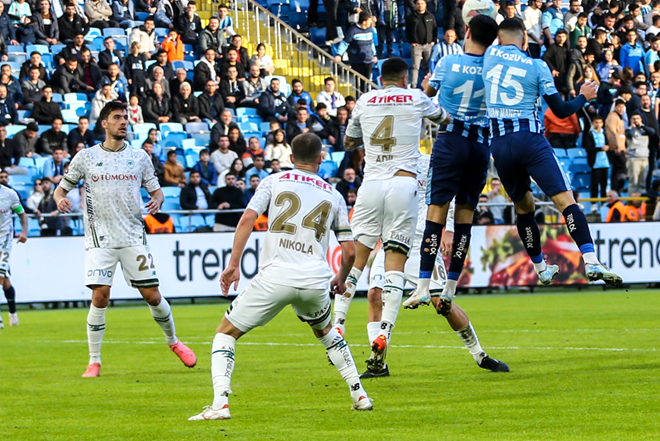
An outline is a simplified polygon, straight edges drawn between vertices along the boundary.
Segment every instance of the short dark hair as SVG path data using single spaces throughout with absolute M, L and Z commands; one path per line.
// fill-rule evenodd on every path
M 81 116 L 79 119 L 79 123 L 80 122 L 83 120 L 88 120 L 89 122 L 89 118 L 85 116 Z
M 225 4 L 220 4 L 218 7 L 218 9 L 225 8 L 223 9 L 228 9 L 227 5 Z
M 597 114 L 591 117 L 592 124 L 595 121 L 599 120 L 603 121 L 603 120 L 602 116 L 601 116 Z
M 346 111 L 348 114 L 348 110 L 345 106 L 341 106 L 336 109 L 338 114 L 339 111 Z
M 127 104 L 119 101 L 109 101 L 104 107 L 101 111 L 99 116 L 99 120 L 103 121 L 108 119 L 110 114 L 115 111 L 127 111 Z
M 361 11 L 359 14 L 358 19 L 358 23 L 362 23 L 366 21 L 371 19 L 371 15 L 366 11 Z
M 499 31 L 524 34 L 525 31 L 522 24 L 516 19 L 505 19 L 500 23 L 499 27 Z M 473 17 L 473 19 L 479 17 Z M 556 33 L 558 33 L 563 30 L 561 30 Z
M 177 155 L 176 150 L 173 149 L 168 151 L 167 156 L 168 158 L 173 155 L 175 156 Z
M 291 146 L 294 159 L 296 163 L 316 163 L 321 153 L 323 147 L 321 139 L 317 135 L 308 132 L 297 136 L 292 141 Z
M 187 5 L 191 5 L 196 6 L 196 2 L 191 0 L 192 1 L 188 1 Z
M 191 170 L 189 174 L 189 178 L 193 176 L 195 174 L 199 175 L 201 176 L 200 172 L 196 170 Z
M 41 53 L 37 51 L 33 51 L 30 53 L 30 57 L 35 56 L 33 55 L 37 55 L 41 56 Z
M 148 17 L 145 20 L 145 22 L 148 21 L 156 22 L 155 21 L 154 15 L 153 17 L 152 15 Z
M 215 53 L 215 49 L 211 47 L 210 47 L 206 49 L 205 54 L 209 52 L 210 51 L 214 51 Z
M 584 12 L 582 12 L 578 14 L 578 19 L 583 18 L 588 18 L 588 14 Z
M 483 47 L 489 47 L 495 40 L 497 38 L 498 26 L 495 20 L 486 15 L 477 15 L 471 19 L 468 26 L 470 31 L 472 41 Z
M 73 56 L 69 56 L 66 60 L 67 63 L 74 62 L 76 62 L 77 64 L 78 60 L 77 57 L 72 55 Z
M 293 79 L 291 82 L 291 84 L 292 86 L 298 83 L 303 84 L 301 83 L 303 82 L 298 79 Z
M 347 95 L 349 96 L 345 97 L 345 102 L 356 102 L 356 98 L 351 95 Z
M 279 162 L 281 161 L 277 158 L 273 158 L 271 161 L 271 166 L 273 162 L 281 163 Z
M 228 171 L 225 175 L 225 179 L 230 176 L 232 176 L 236 178 L 237 176 L 234 172 L 230 171 Z
M 53 149 L 52 151 L 54 152 L 58 150 L 63 151 L 64 151 L 64 148 L 62 146 L 58 146 L 54 148 Z
M 201 150 L 199 154 L 201 156 L 203 154 L 210 154 L 209 150 L 205 148 Z
M 257 159 L 261 159 L 265 161 L 265 156 L 262 154 L 256 154 L 254 157 L 255 162 Z
M 397 57 L 390 57 L 382 63 L 381 72 L 381 77 L 383 82 L 398 82 L 408 74 L 409 67 L 407 62 L 401 58 Z
M 39 71 L 40 73 L 40 67 L 36 66 L 32 66 L 30 69 L 30 71 L 35 70 Z
M 250 181 L 255 178 L 259 179 L 259 180 L 261 179 L 259 175 L 255 173 L 256 174 L 254 174 L 250 177 Z
M 59 117 L 56 117 L 51 121 L 56 122 L 54 121 L 58 120 L 63 123 L 63 121 L 64 123 L 63 118 Z
M 327 84 L 329 82 L 335 82 L 335 79 L 332 77 L 326 77 L 324 80 L 324 84 Z
M 113 38 L 111 37 L 107 37 L 104 39 L 104 43 L 105 42 L 109 40 L 113 40 Z
M 323 103 L 321 102 L 316 105 L 316 110 L 318 111 L 322 109 L 327 109 L 327 106 Z

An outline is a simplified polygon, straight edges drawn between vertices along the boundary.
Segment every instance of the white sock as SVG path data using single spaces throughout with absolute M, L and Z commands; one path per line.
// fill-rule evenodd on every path
M 87 319 L 87 326 L 88 344 L 90 356 L 89 364 L 97 363 L 101 364 L 101 358 L 100 358 L 102 342 L 105 330 L 105 313 L 107 308 L 98 308 L 91 304 Z
M 363 396 L 367 396 L 360 381 L 358 372 L 348 345 L 344 339 L 335 328 L 332 328 L 329 333 L 318 339 L 326 348 L 328 356 L 343 378 L 349 387 L 351 397 L 355 403 Z
M 176 337 L 175 326 L 171 311 L 170 305 L 165 298 L 162 298 L 158 306 L 153 306 L 149 305 L 153 318 L 159 325 L 163 331 L 168 345 L 172 345 L 178 343 L 178 338 Z
M 596 265 L 600 264 L 595 252 L 588 252 L 583 254 L 583 259 L 585 263 L 590 264 Z
M 400 308 L 403 295 L 403 290 L 405 282 L 405 273 L 398 271 L 389 271 L 385 273 L 385 280 L 383 292 L 383 309 L 380 328 L 379 335 L 383 335 L 388 339 L 395 324 Z
M 421 293 L 425 291 L 429 290 L 430 284 L 430 278 L 419 278 L 417 282 L 417 285 L 416 290 Z
M 227 334 L 217 333 L 214 338 L 212 346 L 211 365 L 212 381 L 214 392 L 213 409 L 218 410 L 222 409 L 226 405 L 228 405 L 228 397 L 231 392 L 231 377 L 235 363 L 235 346 L 236 340 Z
M 372 345 L 371 344 L 376 338 L 379 334 L 380 330 L 380 322 L 368 322 L 367 325 L 367 330 L 369 342 L 368 342 L 370 347 Z
M 346 281 L 347 289 L 346 293 L 335 295 L 335 300 L 333 312 L 333 326 L 340 328 L 343 332 L 345 328 L 345 322 L 350 305 L 356 291 L 358 281 L 362 274 L 362 270 L 353 267 L 349 273 Z
M 457 285 L 458 280 L 454 280 L 448 279 L 446 283 L 445 288 L 443 292 L 444 293 L 448 295 L 452 298 L 455 296 Z
M 533 264 L 535 271 L 537 274 L 543 271 L 547 268 L 547 264 L 545 260 L 542 260 L 541 263 L 533 263 Z
M 477 363 L 480 363 L 482 359 L 486 356 L 486 354 L 481 347 L 477 336 L 471 323 L 462 328 L 456 331 L 457 334 L 461 339 L 466 347 Z

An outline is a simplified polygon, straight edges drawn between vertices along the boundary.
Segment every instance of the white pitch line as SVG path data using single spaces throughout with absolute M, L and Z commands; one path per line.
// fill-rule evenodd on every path
M 537 350 L 560 351 L 564 350 L 573 351 L 594 351 L 617 352 L 656 352 L 657 348 L 608 348 L 586 347 L 521 347 L 517 346 L 511 347 L 503 347 L 491 346 L 486 349 L 501 350 Z M 306 343 L 287 343 L 265 342 L 256 342 L 242 341 L 239 345 L 268 346 L 312 347 L 320 347 L 320 344 Z M 465 350 L 465 346 L 445 345 L 391 345 L 392 348 L 417 349 L 460 349 Z M 86 344 L 88 340 L 64 340 L 60 341 L 14 341 L 18 343 L 73 344 Z M 143 344 L 147 345 L 156 344 L 165 344 L 161 341 L 135 341 L 105 340 L 103 344 Z M 187 344 L 206 345 L 211 345 L 212 341 L 198 342 L 192 342 L 186 341 Z M 368 345 L 360 345 L 353 344 L 349 346 L 368 348 Z

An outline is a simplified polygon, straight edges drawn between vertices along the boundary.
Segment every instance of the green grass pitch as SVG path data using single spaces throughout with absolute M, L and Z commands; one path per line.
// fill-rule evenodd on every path
M 212 401 L 210 373 L 210 342 L 227 304 L 173 306 L 179 337 L 198 353 L 198 366 L 187 370 L 165 344 L 159 327 L 152 321 L 148 307 L 119 307 L 108 310 L 101 378 L 81 379 L 87 360 L 85 310 L 20 311 L 21 326 L 0 331 L 0 438 L 11 440 L 385 440 L 660 440 L 660 352 L 656 349 L 660 340 L 660 292 L 648 290 L 602 292 L 594 289 L 587 292 L 497 296 L 463 296 L 456 301 L 467 311 L 487 353 L 510 364 L 510 374 L 495 374 L 479 369 L 444 320 L 429 308 L 401 312 L 388 356 L 392 377 L 365 381 L 365 387 L 374 400 L 374 412 L 351 412 L 349 390 L 310 331 L 288 308 L 266 327 L 255 330 L 237 343 L 231 408 L 233 420 L 190 422 L 186 420 Z M 363 298 L 353 302 L 347 322 L 347 338 L 361 373 L 368 353 L 365 324 L 367 304 Z

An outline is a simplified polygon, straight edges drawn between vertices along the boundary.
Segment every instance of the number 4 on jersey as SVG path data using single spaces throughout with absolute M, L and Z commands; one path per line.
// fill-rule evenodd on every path
M 371 145 L 377 145 L 381 147 L 383 153 L 391 153 L 393 146 L 397 143 L 396 138 L 392 137 L 393 129 L 393 124 L 394 120 L 393 116 L 386 116 L 383 120 L 377 127 L 374 132 L 370 139 Z

